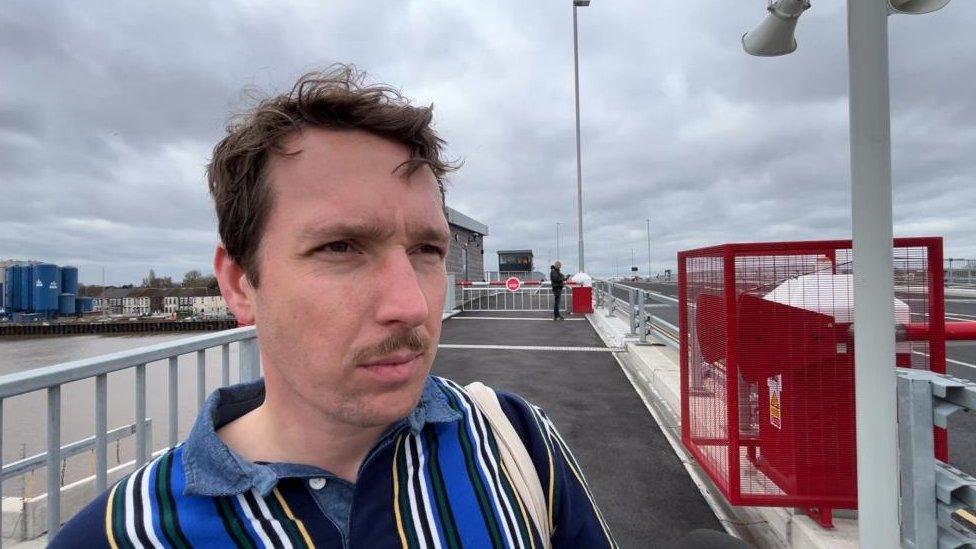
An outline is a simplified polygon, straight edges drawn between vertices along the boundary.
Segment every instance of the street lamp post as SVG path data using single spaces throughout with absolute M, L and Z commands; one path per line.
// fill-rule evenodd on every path
M 561 222 L 556 222 L 556 260 L 559 261 L 561 260 L 560 245 L 560 228 Z
M 651 267 L 651 252 L 650 229 L 650 219 L 646 219 L 647 229 L 647 261 L 648 265 L 647 276 L 649 280 L 652 276 Z
M 582 203 L 581 153 L 580 120 L 579 91 L 578 33 L 577 12 L 577 7 L 584 7 L 590 5 L 590 0 L 573 0 L 573 24 L 574 46 L 574 72 L 575 94 L 576 138 L 577 184 L 577 217 L 578 239 L 578 272 L 585 272 L 584 258 Z
M 895 350 L 890 121 L 887 19 L 889 11 L 918 14 L 938 10 L 950 0 L 848 0 L 849 100 L 852 195 L 853 270 L 855 354 L 855 389 L 859 546 L 864 547 L 898 547 L 900 543 L 898 495 L 899 475 L 896 406 L 896 378 L 892 362 Z M 768 5 L 769 15 L 752 31 L 743 36 L 743 46 L 749 54 L 764 56 L 784 55 L 797 49 L 793 33 L 799 17 L 810 5 L 807 0 L 776 0 Z

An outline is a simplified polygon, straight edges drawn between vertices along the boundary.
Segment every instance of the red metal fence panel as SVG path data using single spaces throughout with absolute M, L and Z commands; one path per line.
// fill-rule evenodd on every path
M 832 508 L 856 508 L 856 475 L 852 250 L 850 241 L 729 244 L 678 253 L 682 441 L 732 504 L 801 507 L 827 527 Z M 945 373 L 945 337 L 941 238 L 894 239 L 895 322 L 905 335 L 912 324 L 915 340 L 899 339 L 891 364 Z M 944 432 L 936 432 L 937 456 L 945 460 L 946 446 Z

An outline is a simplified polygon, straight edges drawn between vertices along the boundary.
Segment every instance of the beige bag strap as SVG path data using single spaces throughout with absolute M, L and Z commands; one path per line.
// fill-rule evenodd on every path
M 543 539 L 543 547 L 547 549 L 551 548 L 551 526 L 549 522 L 545 494 L 538 474 L 524 443 L 502 409 L 494 390 L 480 382 L 475 382 L 464 387 L 488 421 L 495 436 L 504 465 L 519 496 L 525 506 L 530 519 Z

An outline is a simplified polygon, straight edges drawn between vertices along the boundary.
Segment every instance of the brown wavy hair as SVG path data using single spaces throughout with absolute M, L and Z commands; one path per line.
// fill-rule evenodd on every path
M 459 166 L 442 158 L 445 143 L 432 128 L 432 106 L 414 106 L 396 89 L 384 84 L 366 85 L 366 74 L 349 65 L 338 64 L 321 71 L 308 73 L 300 77 L 290 92 L 261 100 L 254 108 L 231 119 L 227 127 L 227 134 L 215 147 L 207 171 L 209 189 L 214 201 L 220 238 L 230 257 L 244 269 L 252 286 L 257 287 L 259 282 L 257 255 L 265 223 L 273 203 L 273 194 L 268 180 L 267 167 L 271 154 L 287 154 L 281 146 L 286 136 L 307 127 L 338 130 L 360 129 L 405 145 L 410 150 L 410 159 L 398 168 L 405 168 L 407 176 L 423 165 L 429 166 L 436 178 L 443 197 L 443 178 Z

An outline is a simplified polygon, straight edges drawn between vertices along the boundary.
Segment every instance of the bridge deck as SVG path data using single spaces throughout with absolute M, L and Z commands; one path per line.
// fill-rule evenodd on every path
M 585 471 L 596 498 L 621 547 L 658 547 L 699 527 L 723 530 L 616 360 L 587 321 L 579 317 L 553 323 L 550 313 L 528 312 L 484 313 L 465 313 L 444 322 L 440 348 L 433 373 L 464 383 L 481 380 L 492 387 L 517 393 L 546 410 L 569 443 Z M 542 349 L 532 350 L 525 347 L 557 347 L 561 350 Z

